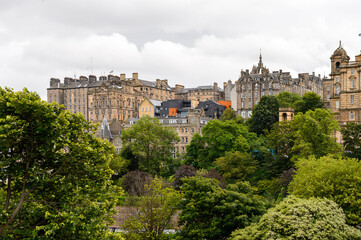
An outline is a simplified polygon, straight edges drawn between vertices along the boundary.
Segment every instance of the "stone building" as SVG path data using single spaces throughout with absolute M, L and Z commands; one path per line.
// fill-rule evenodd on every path
M 320 75 L 316 76 L 314 74 L 300 73 L 297 78 L 292 78 L 289 72 L 283 72 L 282 70 L 270 72 L 267 68 L 263 66 L 262 57 L 260 54 L 258 65 L 253 67 L 251 71 L 248 70 L 244 71 L 242 70 L 239 78 L 236 82 L 237 102 L 237 114 L 246 119 L 250 117 L 254 106 L 258 103 L 262 96 L 267 95 L 276 95 L 283 91 L 294 92 L 301 96 L 306 92 L 312 91 L 322 96 L 323 87 Z
M 237 98 L 236 83 L 232 84 L 232 82 L 230 79 L 228 82 L 224 82 L 223 84 L 224 94 L 224 99 L 227 101 L 231 101 L 231 106 L 234 111 L 237 111 Z
M 176 85 L 175 92 L 175 98 L 177 99 L 186 100 L 199 101 L 197 102 L 204 101 L 212 100 L 215 101 L 219 101 L 224 100 L 224 93 L 222 89 L 217 86 L 219 85 L 215 82 L 213 85 L 201 86 L 199 86 L 195 88 L 186 88 L 185 89 L 183 85 Z
M 150 116 L 151 117 L 159 117 L 160 115 L 160 107 L 162 103 L 162 101 L 155 100 L 146 98 L 140 103 L 139 108 L 139 115 L 138 115 L 140 118 L 146 115 Z
M 331 60 L 331 83 L 327 86 L 331 86 L 330 107 L 340 125 L 342 126 L 351 121 L 361 122 L 361 80 L 361 54 L 355 55 L 355 61 L 350 61 L 350 58 L 342 47 L 340 42 L 339 47 L 335 50 L 330 58 Z
M 52 78 L 50 81 L 50 86 L 47 90 L 48 96 L 48 102 L 56 102 L 60 104 L 64 104 L 66 108 L 70 110 L 74 113 L 81 112 L 88 121 L 101 122 L 105 115 L 109 121 L 116 120 L 121 123 L 125 123 L 127 119 L 139 117 L 139 104 L 146 98 L 162 101 L 175 98 L 175 91 L 169 86 L 167 80 L 161 80 L 151 81 L 143 80 L 138 78 L 138 73 L 133 73 L 131 78 L 127 78 L 124 73 L 119 76 L 108 75 L 107 77 L 103 76 L 98 79 L 92 75 L 88 78 L 82 75 L 79 79 L 65 78 L 63 83 L 58 79 Z

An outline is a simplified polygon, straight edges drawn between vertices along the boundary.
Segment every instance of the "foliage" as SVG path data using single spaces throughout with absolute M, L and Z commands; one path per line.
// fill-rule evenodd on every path
M 224 157 L 218 158 L 215 162 L 217 168 L 220 172 L 224 178 L 230 182 L 234 182 L 238 180 L 246 180 L 248 176 L 252 174 L 256 171 L 257 167 L 257 161 L 253 159 L 250 153 L 245 152 L 241 152 L 235 151 L 237 152 L 227 152 Z
M 282 108 L 294 108 L 294 103 L 297 101 L 301 100 L 301 97 L 296 93 L 284 91 L 276 95 L 276 97 L 279 103 L 279 107 Z
M 234 120 L 236 117 L 236 112 L 231 108 L 227 108 L 227 110 L 226 108 L 222 114 L 221 119 L 221 121 L 231 120 Z
M 283 171 L 280 175 L 279 180 L 280 178 L 280 184 L 282 187 L 282 192 L 283 196 L 286 196 L 288 193 L 288 187 L 291 181 L 292 181 L 295 174 L 295 170 L 296 169 L 292 168 L 291 169 Z
M 243 229 L 239 229 L 232 233 L 231 240 L 237 240 L 292 239 L 332 239 L 336 240 L 361 239 L 361 231 L 347 225 L 345 221 L 345 216 L 340 207 L 335 203 L 327 199 L 323 199 L 311 198 L 307 200 L 290 196 L 263 215 L 259 222 Z
M 191 142 L 187 147 L 187 152 L 185 156 L 185 164 L 191 164 L 198 169 L 202 168 L 209 169 L 214 167 L 213 162 L 218 158 L 225 155 L 226 152 L 231 151 L 243 151 L 244 143 L 248 145 L 247 149 L 255 149 L 259 148 L 259 142 L 257 136 L 253 133 L 249 132 L 247 126 L 240 124 L 233 120 L 228 120 L 223 122 L 218 120 L 212 120 L 205 125 L 202 129 L 202 135 L 195 134 Z
M 265 95 L 260 100 L 260 101 L 255 107 L 252 113 L 252 117 L 250 123 L 250 130 L 258 135 L 264 134 L 265 130 L 269 131 L 274 123 L 278 122 L 279 120 L 279 104 L 277 99 L 275 96 L 271 96 Z
M 154 176 L 159 174 L 168 175 L 172 173 L 173 169 L 170 167 L 173 163 L 172 150 L 174 143 L 179 141 L 179 138 L 173 130 L 161 124 L 158 119 L 145 116 L 140 119 L 131 127 L 122 131 L 122 135 L 121 137 L 124 147 L 130 149 L 134 159 L 130 159 L 133 161 L 138 161 L 139 166 L 139 170 L 145 171 L 150 173 Z
M 301 100 L 294 102 L 294 108 L 296 113 L 300 112 L 305 113 L 310 110 L 315 110 L 318 108 L 324 108 L 324 105 L 322 100 L 321 97 L 314 92 L 307 92 L 302 96 Z
M 172 227 L 171 220 L 175 213 L 176 213 L 177 207 L 182 198 L 182 194 L 171 187 L 166 187 L 160 178 L 155 178 L 150 185 L 145 185 L 145 194 L 140 199 L 135 210 L 135 216 L 126 220 L 122 227 L 127 232 L 125 235 L 127 239 L 148 239 L 155 240 L 168 238 L 163 231 Z
M 292 160 L 297 160 L 298 158 L 307 157 L 313 155 L 319 157 L 324 156 L 330 153 L 335 153 L 333 154 L 341 153 L 342 149 L 341 145 L 337 143 L 336 138 L 331 135 L 340 128 L 337 121 L 333 117 L 333 115 L 330 110 L 322 109 L 318 108 L 313 111 L 311 110 L 307 111 L 305 114 L 301 113 L 297 114 L 291 124 L 294 131 L 294 137 L 295 141 L 291 151 L 293 152 Z
M 361 163 L 359 163 L 357 159 L 339 158 L 341 157 L 335 158 L 331 156 L 325 156 L 318 159 L 315 157 L 311 157 L 307 159 L 302 159 L 296 164 L 297 168 L 296 173 L 289 187 L 289 193 L 297 196 L 306 198 L 315 197 L 325 197 L 334 201 L 341 207 L 342 207 L 346 215 L 348 224 L 355 225 L 361 225 L 361 172 Z
M 226 188 L 227 185 L 223 176 L 215 169 L 206 170 L 202 169 L 205 171 L 197 171 L 197 175 L 195 176 L 200 176 L 202 177 L 216 180 L 221 188 Z
M 114 158 L 115 152 L 114 148 L 110 143 L 96 138 L 94 134 L 96 127 L 85 120 L 81 114 L 72 114 L 62 106 L 42 101 L 38 95 L 25 89 L 19 92 L 0 88 L 0 187 L 6 194 L 5 201 L 0 202 L 1 209 L 0 216 L 0 239 L 74 239 L 74 235 L 78 239 L 105 239 L 109 237 L 106 222 L 111 223 L 115 199 L 119 189 L 111 185 L 110 178 L 112 172 L 109 167 L 109 163 Z
M 149 173 L 137 170 L 135 171 L 131 171 L 126 174 L 122 177 L 121 184 L 122 187 L 129 195 L 134 196 L 139 196 L 144 195 L 145 191 L 145 185 L 151 183 L 153 179 L 152 177 Z
M 180 234 L 181 239 L 227 239 L 232 231 L 238 228 L 242 228 L 254 221 L 265 212 L 264 204 L 254 195 L 254 191 L 248 183 L 244 182 L 240 182 L 228 185 L 226 189 L 220 188 L 216 180 L 199 177 L 191 177 L 184 180 L 182 188 L 184 192 L 184 198 L 181 204 L 181 212 L 179 218 L 179 225 L 182 226 Z
M 346 150 L 345 153 L 346 156 L 354 158 L 361 159 L 361 124 L 360 124 L 353 122 L 348 122 L 345 126 L 341 128 L 341 130 L 343 142 L 344 149 Z
M 192 165 L 181 165 L 176 171 L 174 175 L 174 177 L 173 186 L 177 189 L 179 189 L 182 185 L 183 183 L 182 178 L 184 178 L 191 177 L 196 175 L 197 171 Z

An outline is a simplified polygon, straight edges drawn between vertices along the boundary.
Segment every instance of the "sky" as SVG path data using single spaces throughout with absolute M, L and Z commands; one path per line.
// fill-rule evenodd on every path
M 330 72 L 330 57 L 341 41 L 342 45 L 352 60 L 361 50 L 361 13 L 361 0 L 304 0 L 300 1 L 288 0 L 108 0 L 0 0 L 0 87 L 10 87 L 16 90 L 27 88 L 38 93 L 45 100 L 50 78 L 76 77 L 93 74 L 97 76 L 112 74 L 117 75 L 124 73 L 129 77 L 136 71 L 143 80 L 168 79 L 169 85 L 181 84 L 190 87 L 212 84 L 216 82 L 221 86 L 228 80 L 237 81 L 241 70 L 250 69 L 257 63 L 261 51 L 264 65 L 272 71 L 282 70 L 291 73 L 295 79 L 298 73 L 309 72 L 327 76 Z

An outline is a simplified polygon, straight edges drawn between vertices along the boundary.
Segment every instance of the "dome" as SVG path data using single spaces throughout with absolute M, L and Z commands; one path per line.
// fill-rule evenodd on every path
M 347 52 L 343 49 L 341 45 L 341 41 L 340 40 L 340 44 L 338 48 L 334 51 L 333 56 L 347 56 Z

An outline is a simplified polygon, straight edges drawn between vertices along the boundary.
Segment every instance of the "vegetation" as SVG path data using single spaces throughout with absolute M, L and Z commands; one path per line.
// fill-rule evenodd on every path
M 282 108 L 295 108 L 294 103 L 302 99 L 301 98 L 297 93 L 292 93 L 285 91 L 280 93 L 279 93 L 276 97 L 279 103 L 279 107 Z
M 349 122 L 346 126 L 341 129 L 342 136 L 344 149 L 345 149 L 345 155 L 349 157 L 354 158 L 361 159 L 361 124 L 360 124 L 353 122 Z
M 273 208 L 268 210 L 266 214 L 262 216 L 259 222 L 243 229 L 239 229 L 232 233 L 231 240 L 241 240 L 286 239 L 338 239 L 336 240 L 361 239 L 361 231 L 346 224 L 345 220 L 345 216 L 341 208 L 338 207 L 336 203 L 327 199 L 323 199 L 311 198 L 307 200 L 298 198 L 291 196 Z
M 307 159 L 301 159 L 296 165 L 297 169 L 289 188 L 289 192 L 294 195 L 305 198 L 316 197 L 324 197 L 334 201 L 345 211 L 347 223 L 353 225 L 361 225 L 361 177 L 361 163 L 356 159 L 336 157 L 330 155 L 319 158 L 313 156 Z
M 322 100 L 320 96 L 313 92 L 306 92 L 302 97 L 301 99 L 295 102 L 294 103 L 293 105 L 296 113 L 300 112 L 305 113 L 310 110 L 315 110 L 318 108 L 324 108 L 324 105 Z
M 138 201 L 134 210 L 134 217 L 130 217 L 122 226 L 125 231 L 124 236 L 130 240 L 132 239 L 147 240 L 145 239 L 154 240 L 168 239 L 164 231 L 173 227 L 171 220 L 177 209 L 177 207 L 182 198 L 182 194 L 171 187 L 167 187 L 160 178 L 155 178 L 150 185 L 145 185 L 145 194 L 141 196 L 139 201 Z
M 138 165 L 138 169 L 144 171 L 151 173 L 154 176 L 159 174 L 166 176 L 173 173 L 174 169 L 173 168 L 174 161 L 172 154 L 173 144 L 179 141 L 179 138 L 173 130 L 159 123 L 158 119 L 145 116 L 140 119 L 131 127 L 122 131 L 122 135 L 121 138 L 123 143 L 124 149 L 132 153 L 127 156 L 134 156 L 130 160 Z
M 57 104 L 50 104 L 41 100 L 39 96 L 25 89 L 19 92 L 0 88 L 0 184 L 1 190 L 0 239 L 74 239 L 74 235 L 78 239 L 107 239 L 111 237 L 107 229 L 107 222 L 111 223 L 114 212 L 115 198 L 118 191 L 111 183 L 110 179 L 112 172 L 109 167 L 109 163 L 114 158 L 115 152 L 114 147 L 109 143 L 96 138 L 94 134 L 96 127 L 85 121 L 81 114 L 72 114 Z
M 182 227 L 180 234 L 181 239 L 227 239 L 233 230 L 238 228 L 242 228 L 257 220 L 257 216 L 261 216 L 265 211 L 265 205 L 254 195 L 254 191 L 248 183 L 242 182 L 228 185 L 226 189 L 221 188 L 216 180 L 199 177 L 192 177 L 183 180 L 184 184 L 182 188 L 184 192 L 184 198 L 181 204 L 181 212 L 179 218 L 179 223 Z

